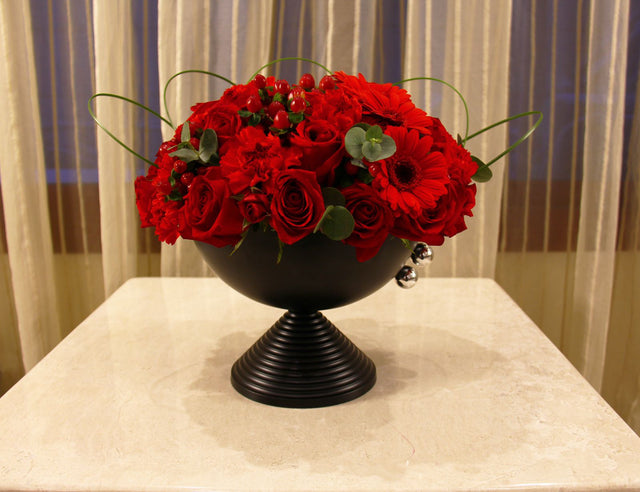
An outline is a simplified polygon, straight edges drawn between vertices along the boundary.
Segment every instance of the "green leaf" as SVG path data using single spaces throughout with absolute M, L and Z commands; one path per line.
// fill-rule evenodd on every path
M 353 231 L 355 225 L 355 221 L 349 210 L 342 206 L 333 206 L 329 211 L 324 214 L 321 220 L 321 231 L 329 238 L 337 241 L 345 239 L 350 236 Z
M 363 170 L 359 170 L 357 175 L 359 180 L 361 181 L 365 184 L 370 184 L 373 180 L 373 176 L 368 172 L 370 171 L 366 170 L 362 169 Z
M 400 238 L 400 239 L 402 243 L 405 248 L 411 251 L 413 251 L 410 241 L 404 238 Z
M 361 159 L 363 156 L 362 148 L 364 143 L 366 142 L 366 131 L 359 127 L 354 126 L 346 133 L 345 138 L 345 148 L 352 157 L 356 159 Z
M 241 237 L 239 241 L 234 245 L 234 247 L 230 253 L 229 256 L 232 256 L 238 249 L 241 245 L 245 239 L 247 235 L 250 231 L 251 230 L 247 229 L 241 234 Z
M 326 187 L 322 189 L 325 206 L 333 205 L 337 205 L 344 206 L 346 202 L 344 195 L 337 188 L 331 187 Z
M 179 201 L 183 199 L 183 197 L 178 190 L 172 190 L 170 194 L 166 196 L 167 200 L 172 201 Z
M 382 153 L 382 146 L 378 143 L 374 143 L 370 141 L 365 141 L 362 146 L 362 153 L 368 161 L 373 162 L 379 160 Z
M 366 139 L 371 142 L 374 143 L 379 143 L 382 139 L 383 133 L 381 127 L 377 125 L 374 125 L 369 128 L 366 132 Z
M 241 117 L 250 118 L 254 113 L 251 112 L 247 110 L 240 109 L 239 111 L 238 109 L 238 115 Z
M 368 167 L 359 159 L 351 159 L 350 163 L 354 166 L 364 169 L 368 169 Z
M 490 168 L 482 161 L 478 158 L 472 155 L 472 160 L 479 166 L 476 172 L 472 177 L 473 180 L 480 183 L 488 182 L 492 178 L 493 174 Z
M 381 148 L 381 154 L 378 159 L 379 160 L 386 159 L 392 156 L 396 151 L 396 146 L 395 142 L 392 137 L 386 135 L 382 135 L 382 140 L 380 144 Z
M 356 124 L 355 123 L 354 127 L 360 128 L 364 130 L 365 132 L 372 126 L 368 124 L 363 122 L 361 122 Z
M 203 162 L 208 162 L 213 155 L 217 153 L 218 147 L 218 139 L 215 130 L 209 128 L 204 130 L 203 134 L 200 141 L 200 150 L 199 154 L 200 158 Z
M 251 126 L 255 126 L 259 125 L 262 119 L 261 115 L 257 114 L 258 113 L 253 113 L 249 118 L 248 125 Z
M 189 142 L 191 138 L 189 123 L 188 121 L 185 121 L 182 128 L 181 135 L 181 142 Z
M 281 261 L 283 255 L 284 249 L 284 244 L 278 237 L 279 249 L 276 263 L 279 264 Z
M 187 163 L 200 159 L 196 151 L 188 148 L 184 148 L 175 151 L 169 154 L 170 156 L 175 157 Z
M 325 218 L 331 211 L 336 206 L 332 205 L 327 205 L 329 206 L 326 206 L 325 210 L 322 216 L 316 225 L 313 232 L 315 233 L 320 229 Z
M 297 113 L 289 112 L 289 119 L 291 123 L 296 124 L 300 123 L 304 118 L 304 114 L 302 113 Z

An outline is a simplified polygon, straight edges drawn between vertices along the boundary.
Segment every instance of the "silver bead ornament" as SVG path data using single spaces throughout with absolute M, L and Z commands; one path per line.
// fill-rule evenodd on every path
M 395 277 L 397 284 L 401 287 L 407 289 L 412 288 L 417 282 L 418 277 L 415 269 L 412 266 L 404 265 L 398 272 Z
M 432 262 L 434 254 L 432 248 L 428 245 L 424 243 L 418 243 L 415 247 L 411 255 L 412 262 L 416 265 L 423 265 Z

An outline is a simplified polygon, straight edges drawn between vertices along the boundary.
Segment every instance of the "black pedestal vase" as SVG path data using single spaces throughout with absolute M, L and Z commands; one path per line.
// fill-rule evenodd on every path
M 239 249 L 231 255 L 232 247 L 219 248 L 196 241 L 197 248 L 217 276 L 237 291 L 256 301 L 287 310 L 285 314 L 234 363 L 231 373 L 232 386 L 241 394 L 250 399 L 270 405 L 297 408 L 322 407 L 350 401 L 369 391 L 376 382 L 376 369 L 372 361 L 318 311 L 350 304 L 374 292 L 392 279 L 410 255 L 410 251 L 397 238 L 389 238 L 374 258 L 362 263 L 357 261 L 353 247 L 331 240 L 320 234 L 313 234 L 292 245 L 285 245 L 281 261 L 277 262 L 279 247 L 275 232 L 249 232 Z

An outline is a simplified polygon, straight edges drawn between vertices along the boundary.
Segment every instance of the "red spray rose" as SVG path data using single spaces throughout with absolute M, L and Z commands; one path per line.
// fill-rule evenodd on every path
M 375 256 L 386 239 L 393 223 L 393 216 L 389 207 L 369 186 L 359 182 L 342 190 L 346 200 L 346 207 L 354 217 L 355 225 L 353 232 L 344 242 L 355 247 L 357 260 L 363 262 Z
M 239 203 L 239 208 L 244 218 L 247 222 L 252 224 L 261 222 L 263 220 L 269 215 L 269 201 L 268 196 L 262 193 L 252 193 L 245 196 Z
M 184 206 L 181 210 L 179 229 L 182 237 L 208 243 L 218 247 L 235 244 L 240 240 L 242 229 L 242 217 L 237 205 L 231 196 L 227 183 L 221 178 L 219 168 L 212 167 L 205 174 L 196 176 L 184 198 Z
M 324 213 L 325 207 L 321 190 L 316 180 L 315 173 L 300 169 L 290 169 L 279 174 L 274 183 L 274 190 L 271 205 L 272 225 L 278 234 L 280 240 L 287 244 L 293 244 L 312 232 Z

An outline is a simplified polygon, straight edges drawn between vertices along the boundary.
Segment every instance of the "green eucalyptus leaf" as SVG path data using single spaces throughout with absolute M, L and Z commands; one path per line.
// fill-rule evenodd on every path
M 181 135 L 181 142 L 189 142 L 191 138 L 190 128 L 189 123 L 188 121 L 185 121 L 182 128 Z
M 195 160 L 199 159 L 198 153 L 192 149 L 185 148 L 174 151 L 168 155 L 175 157 L 183 161 L 188 163 Z
M 361 122 L 356 124 L 353 127 L 362 128 L 365 132 L 372 126 L 368 124 L 363 122 Z
M 364 169 L 368 169 L 368 167 L 359 159 L 351 159 L 350 163 L 354 166 Z
M 215 130 L 209 128 L 204 130 L 203 134 L 200 141 L 200 153 L 199 151 L 200 159 L 204 162 L 208 162 L 213 155 L 217 153 L 218 147 L 218 138 Z
M 241 109 L 239 111 L 238 109 L 238 114 L 240 117 L 249 118 L 254 114 L 250 111 Z
M 364 143 L 366 142 L 366 131 L 359 127 L 354 126 L 346 133 L 344 143 L 345 141 L 345 148 L 352 157 L 356 159 L 361 159 L 363 156 L 362 148 Z
M 249 117 L 248 125 L 251 126 L 256 126 L 260 124 L 262 119 L 261 115 L 254 113 Z
M 386 159 L 392 156 L 396 151 L 396 144 L 392 137 L 387 135 L 383 135 L 380 143 L 381 149 L 381 154 L 378 158 L 378 160 Z
M 380 157 L 382 154 L 382 146 L 378 143 L 374 143 L 370 141 L 365 141 L 362 146 L 362 153 L 367 160 L 371 162 L 374 162 L 380 159 Z
M 337 205 L 344 206 L 346 202 L 344 195 L 337 188 L 331 187 L 326 187 L 322 189 L 325 206 L 333 205 Z
M 349 210 L 342 206 L 334 206 L 330 211 L 323 216 L 321 230 L 326 236 L 333 240 L 339 241 L 345 239 L 350 236 L 353 231 L 355 225 L 355 221 Z
M 325 218 L 331 211 L 334 207 L 334 205 L 328 205 L 325 210 L 322 216 L 316 225 L 313 232 L 315 233 L 320 229 Z
M 379 143 L 383 137 L 383 133 L 381 127 L 377 125 L 374 125 L 369 128 L 366 132 L 366 139 L 371 142 L 375 143 Z

